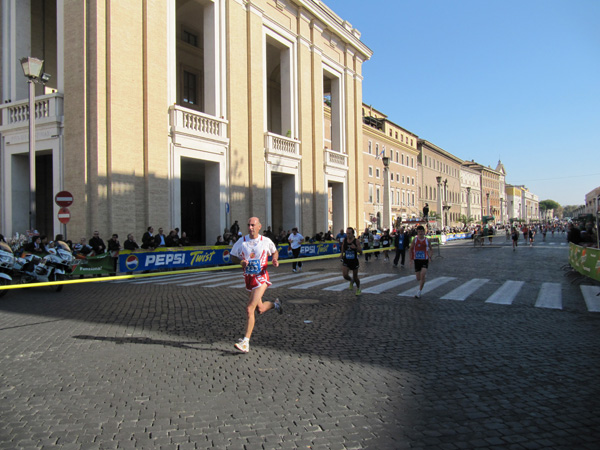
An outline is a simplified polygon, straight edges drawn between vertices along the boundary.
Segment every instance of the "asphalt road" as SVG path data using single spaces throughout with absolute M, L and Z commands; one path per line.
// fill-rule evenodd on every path
M 411 268 L 399 269 L 382 259 L 361 262 L 362 296 L 354 295 L 341 280 L 339 259 L 306 262 L 301 273 L 292 274 L 290 263 L 271 270 L 274 284 L 265 298 L 281 297 L 285 314 L 270 312 L 258 318 L 249 354 L 238 354 L 232 345 L 244 332 L 244 306 L 247 299 L 239 269 L 183 276 L 176 274 L 144 280 L 67 285 L 60 294 L 43 287 L 9 292 L 0 303 L 0 449 L 154 449 L 222 448 L 241 449 L 364 449 L 600 449 L 600 314 L 587 303 L 578 277 L 564 274 L 568 251 L 561 236 L 513 252 L 504 238 L 496 238 L 494 244 L 475 249 L 470 242 L 445 245 L 430 266 L 428 286 L 433 287 L 419 300 L 411 295 L 416 284 Z M 593 294 L 599 285 L 583 282 Z

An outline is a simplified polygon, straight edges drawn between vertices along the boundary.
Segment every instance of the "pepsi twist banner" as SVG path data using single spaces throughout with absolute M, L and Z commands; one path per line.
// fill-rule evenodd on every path
M 119 272 L 133 272 L 183 268 L 199 268 L 233 264 L 230 253 L 231 247 L 218 246 L 216 247 L 207 247 L 161 248 L 151 251 L 122 251 L 119 256 Z M 340 244 L 336 242 L 328 242 L 326 243 L 303 244 L 301 250 L 301 256 L 317 256 L 338 253 L 340 252 Z M 293 254 L 288 244 L 278 245 L 279 259 L 293 258 Z

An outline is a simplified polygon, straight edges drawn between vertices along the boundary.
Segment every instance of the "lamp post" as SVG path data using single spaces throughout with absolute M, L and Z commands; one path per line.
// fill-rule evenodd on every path
M 471 187 L 467 187 L 467 218 L 469 219 L 471 216 Z
M 442 178 L 441 176 L 437 176 L 436 178 L 438 190 L 437 203 L 437 211 L 440 217 L 441 224 L 441 228 L 442 230 L 444 226 L 443 219 L 444 221 L 442 206 L 442 199 L 441 188 Z
M 382 229 L 384 230 L 390 227 L 391 223 L 391 216 L 390 193 L 390 185 L 389 166 L 390 160 L 388 156 L 383 156 L 382 159 L 384 167 L 384 196 L 383 201 L 384 205 L 383 216 L 383 225 Z
M 487 205 L 487 214 L 488 216 L 492 215 L 490 213 L 490 201 L 489 203 L 490 193 L 488 192 L 486 193 Z
M 25 57 L 20 60 L 24 74 L 28 80 L 28 97 L 29 119 L 29 214 L 29 228 L 32 233 L 36 227 L 36 177 L 35 146 L 36 142 L 35 133 L 35 83 L 45 84 L 51 76 L 42 72 L 44 61 L 33 57 Z

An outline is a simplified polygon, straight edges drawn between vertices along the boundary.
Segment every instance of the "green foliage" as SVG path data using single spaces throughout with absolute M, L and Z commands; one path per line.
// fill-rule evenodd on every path
M 467 216 L 463 214 L 462 214 L 458 217 L 458 221 L 464 225 L 462 226 L 466 226 L 470 223 L 474 222 L 474 218 L 471 216 Z
M 560 204 L 557 202 L 553 200 L 547 199 L 549 200 L 544 200 L 539 202 L 539 206 L 540 210 L 551 210 L 549 209 L 557 210 L 560 208 Z

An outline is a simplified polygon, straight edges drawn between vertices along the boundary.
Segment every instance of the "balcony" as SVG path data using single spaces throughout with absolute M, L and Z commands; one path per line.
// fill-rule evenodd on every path
M 345 154 L 326 148 L 324 150 L 324 160 L 326 169 L 328 168 L 340 170 L 346 172 L 348 171 L 348 156 Z
M 299 151 L 300 141 L 272 133 L 268 132 L 265 135 L 265 149 L 267 157 L 272 156 L 286 157 L 294 159 L 300 159 L 300 155 Z
M 38 139 L 45 138 L 60 134 L 60 130 L 63 122 L 63 95 L 59 93 L 54 93 L 36 97 L 35 102 L 35 113 L 36 135 Z M 29 109 L 28 98 L 14 102 L 0 105 L 0 132 L 6 136 L 6 143 L 11 144 L 29 141 L 28 140 L 27 130 L 29 125 Z
M 170 121 L 171 131 L 174 143 L 183 145 L 185 140 L 196 140 L 211 141 L 220 144 L 228 145 L 227 130 L 228 121 L 177 105 L 170 106 Z

